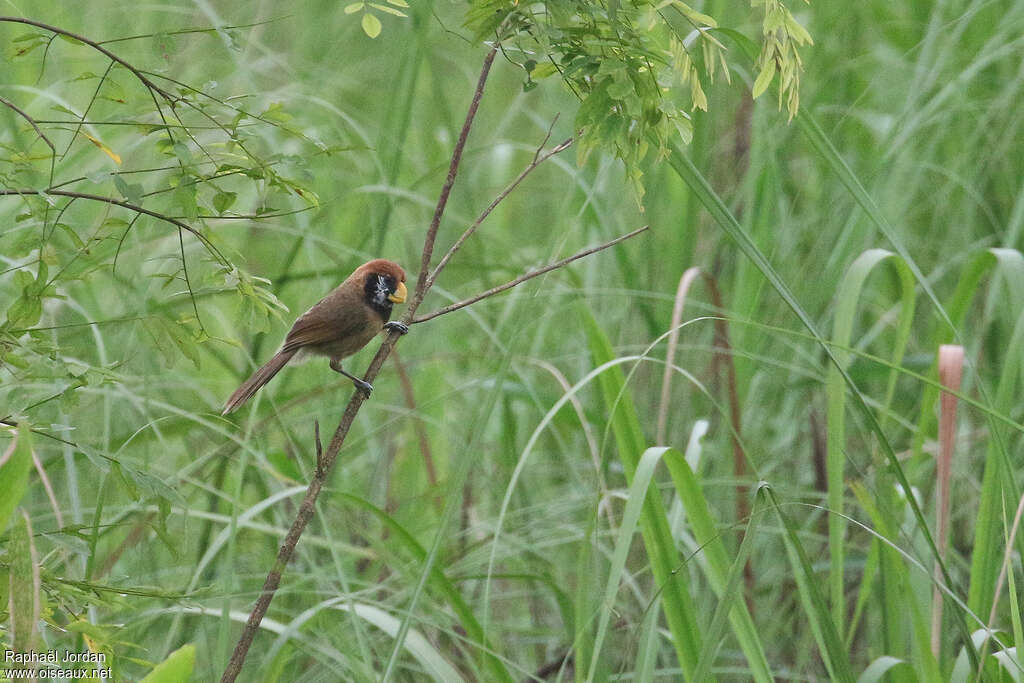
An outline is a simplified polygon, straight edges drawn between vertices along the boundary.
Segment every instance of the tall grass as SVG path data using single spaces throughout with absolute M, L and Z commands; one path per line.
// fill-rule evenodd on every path
M 650 222 L 646 235 L 459 312 L 416 327 L 399 344 L 409 386 L 389 363 L 359 418 L 247 662 L 244 680 L 1020 680 L 1020 445 L 1024 422 L 1024 185 L 1023 3 L 949 2 L 816 3 L 795 7 L 816 41 L 806 53 L 801 112 L 791 124 L 767 100 L 750 103 L 739 84 L 752 84 L 741 38 L 726 33 L 735 85 L 707 87 L 714 115 L 695 114 L 694 142 L 645 167 L 646 197 L 637 204 L 616 161 L 595 154 L 582 166 L 558 156 L 539 169 L 480 227 L 424 304 L 427 311 L 512 278 L 526 269 Z M 259 221 L 210 220 L 208 232 L 222 251 L 262 277 L 291 312 L 266 323 L 207 280 L 195 300 L 211 339 L 198 346 L 198 365 L 182 355 L 169 333 L 137 322 L 145 316 L 173 326 L 193 313 L 175 266 L 178 236 L 145 226 L 124 238 L 117 264 L 66 283 L 35 332 L 86 380 L 79 389 L 63 374 L 21 382 L 18 367 L 0 366 L 0 416 L 28 422 L 2 432 L 0 494 L 0 641 L 21 644 L 30 600 L 7 608 L 9 594 L 39 600 L 38 648 L 109 651 L 124 679 L 139 679 L 157 664 L 194 668 L 194 681 L 218 678 L 314 466 L 313 423 L 336 420 L 352 387 L 316 362 L 287 369 L 231 422 L 218 416 L 223 398 L 279 343 L 291 319 L 371 256 L 394 258 L 411 270 L 483 53 L 458 37 L 460 6 L 419 2 L 372 42 L 334 3 L 308 0 L 283 18 L 270 2 L 243 8 L 216 3 L 146 6 L 34 3 L 32 16 L 101 39 L 152 33 L 114 46 L 151 69 L 286 120 L 266 137 L 278 162 L 320 196 L 318 207 Z M 498 60 L 438 240 L 449 244 L 531 157 L 558 113 L 553 140 L 571 136 L 574 99 L 552 82 L 524 91 L 524 75 Z M 8 61 L 0 92 L 41 119 L 65 117 L 52 107 L 88 99 L 91 82 L 70 80 L 106 65 L 58 40 L 44 70 L 37 58 Z M 965 359 L 949 483 L 949 545 L 936 575 L 940 381 L 936 359 L 942 344 L 962 345 Z M 133 169 L 149 158 L 139 126 L 96 126 L 92 130 Z M 97 146 L 78 141 L 61 163 L 70 177 L 109 173 L 113 163 Z M 32 270 L 45 253 L 17 259 L 0 246 L 0 304 L 15 299 L 17 270 Z M 681 317 L 672 318 L 680 276 L 694 266 L 716 279 L 721 306 L 699 285 L 689 288 Z M 742 5 L 707 1 L 702 9 L 752 35 L 758 31 Z M 25 121 L 1 109 L 0 140 L 13 156 L 27 137 Z M 28 230 L 16 200 L 0 201 L 3 244 Z M 76 206 L 64 220 L 83 232 L 103 225 L 102 211 Z M 226 33 L 166 34 L 223 22 L 255 25 Z M 247 184 L 236 205 L 254 211 L 265 197 Z M 207 266 L 198 243 L 183 246 L 200 274 Z M 96 118 L 117 119 L 118 103 L 103 99 Z M 741 427 L 733 415 L 726 363 L 731 364 Z M 724 320 L 732 343 L 726 351 L 714 333 Z M 941 600 L 941 627 L 932 646 L 935 600 Z M 734 474 L 737 442 L 749 475 Z M 55 493 L 52 504 L 32 453 Z M 0 26 L 6 46 L 18 32 Z M 364 368 L 369 351 L 348 362 Z

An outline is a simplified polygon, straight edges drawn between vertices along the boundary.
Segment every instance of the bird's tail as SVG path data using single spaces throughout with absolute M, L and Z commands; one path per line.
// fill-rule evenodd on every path
M 283 351 L 283 349 L 261 367 L 229 397 L 221 415 L 225 415 L 235 410 L 249 399 L 264 385 L 274 377 L 295 354 L 296 350 Z

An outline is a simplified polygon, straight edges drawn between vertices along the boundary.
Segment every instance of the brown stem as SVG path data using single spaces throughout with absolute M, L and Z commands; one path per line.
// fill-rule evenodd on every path
M 736 479 L 736 510 L 737 522 L 742 522 L 750 516 L 747 498 L 747 488 L 743 481 L 746 474 L 746 456 L 741 440 L 741 415 L 735 368 L 728 331 L 727 320 L 720 315 L 715 318 L 714 346 L 716 355 L 726 368 L 727 375 L 726 383 L 732 427 L 731 434 L 734 462 L 734 475 Z M 749 612 L 754 613 L 753 599 L 755 579 L 749 557 L 744 566 L 745 596 Z M 715 278 L 707 273 L 703 273 L 714 306 L 719 312 L 724 310 L 721 295 Z
M 34 189 L 0 189 L 0 196 L 29 196 L 43 194 L 68 197 L 74 199 L 82 199 L 104 203 L 125 208 L 138 213 L 147 215 L 168 223 L 195 236 L 221 263 L 226 265 L 228 261 L 220 252 L 202 233 L 180 220 L 129 202 L 95 194 L 71 191 L 51 189 L 39 191 Z
M 419 304 L 428 288 L 428 279 L 430 262 L 437 233 L 461 160 L 471 126 L 476 114 L 490 69 L 500 44 L 496 42 L 485 58 L 473 97 L 459 137 L 452 155 L 446 180 L 439 197 L 431 223 L 429 227 L 423 249 L 416 291 L 416 295 L 420 297 L 420 301 L 415 301 L 415 306 Z M 415 307 L 411 303 L 410 308 Z
M 280 584 L 282 574 L 293 553 L 298 541 L 314 512 L 316 501 L 358 412 L 366 398 L 363 392 L 357 390 L 353 394 L 326 451 L 319 460 L 322 464 L 312 478 L 298 512 L 280 549 L 221 679 L 221 683 L 233 683 L 240 672 L 260 624 Z M 461 161 L 462 155 L 497 49 L 496 44 L 486 56 L 462 130 L 452 154 L 448 175 L 439 197 L 433 218 L 425 239 L 418 282 L 414 293 L 408 303 L 403 319 L 407 324 L 425 297 L 428 288 L 427 279 L 430 260 L 439 225 Z M 363 377 L 364 381 L 372 383 L 401 334 L 393 330 L 387 334 Z
M 425 315 L 411 319 L 408 324 L 421 323 L 476 303 L 481 300 L 514 287 L 528 280 L 564 266 L 571 262 L 615 245 L 647 230 L 650 226 L 644 226 L 638 229 L 607 242 L 581 251 L 569 257 L 547 265 L 537 270 L 526 273 L 509 282 L 490 289 L 467 299 L 449 305 Z
M 37 134 L 50 148 L 52 153 L 55 154 L 55 147 L 48 137 L 42 131 L 35 120 L 23 110 L 13 103 L 5 98 L 0 97 L 0 103 L 13 110 L 23 118 L 30 124 Z
M 549 136 L 551 131 L 538 148 L 531 163 L 522 171 L 518 177 L 503 190 L 454 243 L 444 255 L 428 278 L 427 287 L 432 286 L 439 274 L 455 254 L 497 206 L 503 200 L 538 166 L 546 160 L 568 148 L 573 142 L 573 138 L 567 139 L 546 153 L 541 156 L 541 151 Z

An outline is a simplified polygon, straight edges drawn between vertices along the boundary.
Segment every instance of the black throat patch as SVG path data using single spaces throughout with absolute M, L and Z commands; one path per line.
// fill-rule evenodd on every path
M 365 299 L 369 306 L 381 315 L 385 322 L 389 320 L 392 311 L 393 303 L 387 298 L 395 291 L 396 285 L 392 276 L 373 273 L 366 278 L 364 289 Z

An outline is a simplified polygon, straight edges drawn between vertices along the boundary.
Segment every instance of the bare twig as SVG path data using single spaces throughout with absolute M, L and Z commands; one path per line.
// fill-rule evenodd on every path
M 649 226 L 644 226 L 638 229 L 607 242 L 581 251 L 571 256 L 522 275 L 511 281 L 488 290 L 469 298 L 449 305 L 425 315 L 412 319 L 409 324 L 421 323 L 476 303 L 481 300 L 514 287 L 526 281 L 562 267 L 576 260 L 608 248 L 648 230 Z
M 40 191 L 33 189 L 6 189 L 0 188 L 0 196 L 19 196 L 24 197 L 42 194 L 69 197 L 73 199 L 82 199 L 104 203 L 121 207 L 138 213 L 147 215 L 175 226 L 190 233 L 200 241 L 207 249 L 213 255 L 224 265 L 229 264 L 225 256 L 199 231 L 178 219 L 126 201 L 100 195 L 71 191 L 51 189 Z
M 0 22 L 19 23 L 28 25 L 71 38 L 91 47 L 130 71 L 145 87 L 158 94 L 170 102 L 176 99 L 154 83 L 139 70 L 97 42 L 80 35 L 55 26 L 34 20 L 21 17 L 0 16 Z
M 23 110 L 13 103 L 0 95 L 0 103 L 6 106 L 14 111 L 27 121 L 32 127 L 40 138 L 47 144 L 53 154 L 55 154 L 55 147 L 48 137 L 42 131 L 35 120 Z
M 323 449 L 320 434 L 319 421 L 314 419 L 314 432 L 316 455 L 316 465 L 315 476 L 319 477 L 323 477 L 325 473 L 323 465 Z
M 419 301 L 414 301 L 417 307 L 428 287 L 427 281 L 432 253 L 438 230 L 461 160 L 462 155 L 472 123 L 475 117 L 488 75 L 500 43 L 496 43 L 486 55 L 477 84 L 467 115 L 451 158 L 448 174 L 440 194 L 431 223 L 428 230 L 423 249 L 416 291 L 416 296 L 420 297 Z
M 544 140 L 538 148 L 531 163 L 521 172 L 519 176 L 500 193 L 465 231 L 448 250 L 428 277 L 427 282 L 427 288 L 432 286 L 440 273 L 450 260 L 495 208 L 536 168 L 546 160 L 568 148 L 574 142 L 573 138 L 567 139 L 549 151 L 541 155 L 543 146 L 550 136 L 550 130 Z

